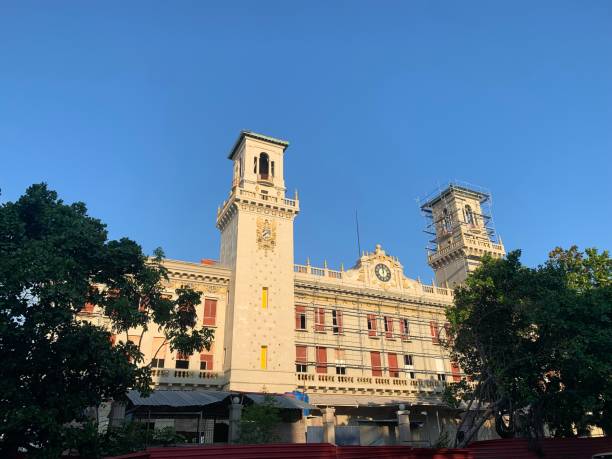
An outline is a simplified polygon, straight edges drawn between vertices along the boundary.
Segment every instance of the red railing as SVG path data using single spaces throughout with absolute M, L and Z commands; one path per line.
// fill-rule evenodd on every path
M 225 446 L 193 446 L 158 448 L 150 448 L 143 452 L 106 459 L 210 459 L 214 458 L 251 459 L 368 459 L 374 458 L 379 459 L 474 459 L 472 453 L 467 450 L 453 449 L 423 449 L 404 446 L 337 446 L 330 444 L 322 443 L 318 444 L 284 444 Z
M 529 442 L 525 439 L 501 439 L 476 442 L 468 446 L 476 459 L 591 459 L 594 454 L 612 451 L 612 437 L 595 437 L 593 438 L 574 438 L 544 439 L 539 441 L 536 445 L 544 455 L 540 457 L 535 450 L 529 448 Z

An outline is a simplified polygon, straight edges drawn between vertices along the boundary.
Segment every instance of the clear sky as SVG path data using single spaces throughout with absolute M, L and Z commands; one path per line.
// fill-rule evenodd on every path
M 295 223 L 295 257 L 298 264 L 310 256 L 313 264 L 352 265 L 357 256 L 354 211 L 359 210 L 362 248 L 371 250 L 377 242 L 404 264 L 406 275 L 431 280 L 431 272 L 425 263 L 423 221 L 415 200 L 450 180 L 457 179 L 483 186 L 493 191 L 495 224 L 508 249 L 522 248 L 526 264 L 540 264 L 555 245 L 612 248 L 612 1 L 605 1 L 279 1 L 172 1 L 29 2 L 4 0 L 0 4 L 0 200 L 15 200 L 29 184 L 45 181 L 67 201 L 85 200 L 92 214 L 107 223 L 112 237 L 128 236 L 140 242 L 148 253 L 162 245 L 168 257 L 187 260 L 219 257 L 219 235 L 214 223 L 217 208 L 229 191 L 232 166 L 226 155 L 241 128 L 290 140 L 285 163 L 288 189 L 299 189 L 302 211 Z

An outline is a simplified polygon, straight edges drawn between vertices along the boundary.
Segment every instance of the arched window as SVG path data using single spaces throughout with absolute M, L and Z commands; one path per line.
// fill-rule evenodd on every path
M 261 153 L 259 157 L 259 175 L 260 179 L 267 180 L 269 177 L 269 161 L 269 155 L 266 153 Z
M 447 209 L 445 208 L 444 207 L 443 213 L 444 217 L 443 218 L 443 222 L 444 230 L 449 231 L 451 230 L 452 218 Z
M 473 225 L 474 225 L 474 217 L 473 212 L 470 206 L 466 204 L 465 209 L 465 219 L 466 223 Z

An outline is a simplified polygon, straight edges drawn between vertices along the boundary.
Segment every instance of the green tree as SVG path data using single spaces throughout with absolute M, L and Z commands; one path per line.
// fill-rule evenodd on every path
M 6 202 L 0 206 L 0 370 L 0 457 L 12 457 L 21 448 L 28 450 L 28 457 L 57 457 L 65 446 L 66 423 L 84 421 L 86 408 L 97 407 L 104 400 L 124 400 L 127 391 L 134 388 L 146 394 L 151 387 L 151 372 L 140 351 L 140 343 L 128 343 L 127 330 L 142 326 L 142 334 L 152 325 L 163 331 L 171 349 L 187 354 L 211 347 L 212 330 L 196 328 L 196 306 L 200 300 L 200 294 L 188 289 L 177 289 L 177 299 L 171 300 L 163 295 L 162 282 L 168 278 L 161 261 L 164 254 L 158 249 L 153 259 L 146 257 L 137 243 L 128 239 L 109 240 L 105 226 L 100 220 L 90 217 L 83 203 L 66 204 L 44 184 L 32 185 L 16 202 Z M 86 303 L 100 305 L 108 318 L 110 330 L 79 320 L 79 314 Z M 126 337 L 111 345 L 112 333 Z
M 568 436 L 584 432 L 588 425 L 597 425 L 610 430 L 612 387 L 612 264 L 607 252 L 599 253 L 593 248 L 582 253 L 574 246 L 568 250 L 555 249 L 545 264 L 535 269 L 527 268 L 520 263 L 520 251 L 511 252 L 504 260 L 485 258 L 482 264 L 455 293 L 455 305 L 446 311 L 450 324 L 447 344 L 453 357 L 470 379 L 451 386 L 448 394 L 452 403 L 465 402 L 468 408 L 460 427 L 462 434 L 456 443 L 460 446 L 467 444 L 486 420 L 494 417 L 497 432 L 504 437 L 520 435 L 538 439 L 543 436 L 545 425 L 555 436 Z
M 280 440 L 276 430 L 281 421 L 281 411 L 276 402 L 270 395 L 266 395 L 262 404 L 253 404 L 244 408 L 240 422 L 240 438 L 239 442 L 243 444 L 258 444 L 276 442 Z

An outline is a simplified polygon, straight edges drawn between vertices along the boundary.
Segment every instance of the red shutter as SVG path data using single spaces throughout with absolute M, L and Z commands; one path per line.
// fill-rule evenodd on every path
M 393 319 L 390 317 L 385 317 L 386 329 L 386 337 L 388 338 L 392 338 L 393 336 Z
M 366 317 L 368 317 L 368 324 L 369 324 L 368 328 L 368 332 L 369 336 L 376 336 L 376 327 L 377 329 L 376 320 L 376 316 L 372 314 L 370 314 Z
M 404 337 L 406 333 L 405 334 L 404 319 L 400 318 L 399 323 L 400 334 L 403 338 Z
M 432 343 L 435 344 L 439 344 L 439 335 L 438 326 L 436 321 L 430 321 L 430 331 L 432 338 Z
M 302 346 L 296 345 L 296 362 L 307 364 L 307 348 L 306 346 Z
M 87 302 L 86 302 L 81 311 L 82 313 L 91 314 L 93 313 L 94 308 L 94 304 Z
M 370 351 L 371 357 L 372 376 L 382 376 L 382 372 L 381 361 L 380 353 L 372 351 L 371 353 Z
M 112 347 L 113 345 L 114 347 L 116 340 L 117 336 L 116 334 L 112 334 L 109 339 Z
M 200 361 L 202 362 L 206 362 L 206 371 L 212 371 L 213 369 L 213 355 L 209 354 L 200 354 Z
M 397 354 L 393 353 L 389 353 L 388 356 L 388 361 L 390 376 L 394 378 L 399 378 L 399 369 L 398 365 Z
M 176 360 L 189 360 L 189 356 L 186 355 L 179 352 L 177 352 Z
M 326 331 L 325 330 L 325 309 L 321 308 L 316 308 L 315 311 L 315 331 L 322 332 Z
M 316 347 L 316 372 L 319 373 L 327 373 L 327 363 L 326 348 L 324 347 Z
M 451 371 L 453 379 L 454 382 L 458 382 L 461 381 L 460 370 L 459 366 L 454 362 L 451 362 Z
M 338 333 L 343 333 L 343 320 L 342 311 L 336 311 L 336 319 L 337 323 Z
M 208 326 L 216 326 L 216 319 L 217 299 L 205 299 L 203 321 L 203 325 Z
M 301 316 L 305 314 L 305 307 L 303 306 L 295 306 L 295 328 L 297 329 L 301 329 Z

